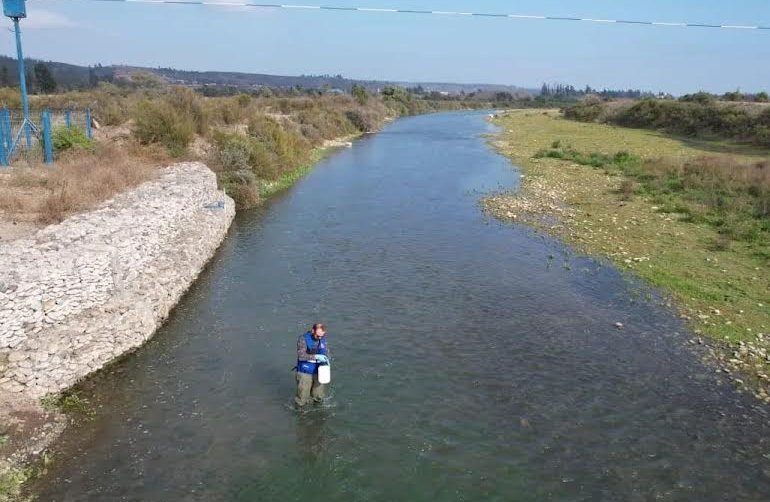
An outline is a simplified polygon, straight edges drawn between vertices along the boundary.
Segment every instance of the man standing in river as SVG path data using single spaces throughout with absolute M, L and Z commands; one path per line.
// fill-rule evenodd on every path
M 325 396 L 326 386 L 318 381 L 318 369 L 319 363 L 328 363 L 329 351 L 325 336 L 326 332 L 324 324 L 318 323 L 313 325 L 312 329 L 299 337 L 297 343 L 297 389 L 295 403 L 299 406 L 305 406 L 311 399 L 315 402 L 321 402 Z

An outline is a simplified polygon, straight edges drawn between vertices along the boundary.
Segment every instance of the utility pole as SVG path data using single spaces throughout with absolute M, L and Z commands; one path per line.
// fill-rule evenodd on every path
M 17 51 L 17 62 L 19 73 L 19 78 L 22 104 L 23 108 L 23 120 L 22 127 L 25 135 L 27 150 L 32 150 L 32 133 L 36 128 L 29 118 L 29 102 L 27 90 L 25 68 L 22 49 L 21 38 L 21 33 L 19 20 L 26 17 L 26 13 L 25 0 L 3 0 L 3 5 L 4 15 L 12 19 L 14 24 L 15 35 Z

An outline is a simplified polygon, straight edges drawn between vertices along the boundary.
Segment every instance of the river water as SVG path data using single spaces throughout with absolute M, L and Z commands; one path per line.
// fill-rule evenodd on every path
M 447 113 L 403 119 L 327 159 L 297 185 L 262 208 L 240 214 L 222 248 L 155 338 L 143 348 L 81 386 L 78 392 L 96 407 L 96 416 L 71 427 L 57 445 L 56 460 L 32 489 L 43 501 L 452 501 L 770 501 L 770 428 L 766 412 L 722 382 L 689 350 L 683 325 L 642 288 L 605 264 L 575 256 L 556 242 L 522 227 L 504 225 L 482 214 L 478 202 L 483 193 L 515 186 L 519 177 L 508 161 L 490 149 L 481 134 L 493 132 L 480 113 Z M 328 324 L 333 360 L 332 396 L 325 405 L 297 413 L 291 406 L 296 339 L 313 321 Z

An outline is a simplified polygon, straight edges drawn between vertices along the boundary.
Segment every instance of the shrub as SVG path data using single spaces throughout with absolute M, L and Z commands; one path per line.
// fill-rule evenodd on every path
M 311 144 L 316 145 L 322 144 L 324 140 L 323 135 L 313 125 L 309 124 L 301 124 L 299 128 L 300 132 L 304 138 L 306 138 Z
M 680 102 L 692 102 L 702 104 L 709 104 L 715 101 L 715 97 L 711 94 L 703 91 L 700 91 L 696 93 L 683 95 L 679 99 Z
M 345 114 L 339 110 L 316 107 L 310 109 L 300 111 L 293 116 L 299 124 L 307 124 L 311 125 L 317 129 L 324 139 L 332 139 L 351 134 L 358 130 L 345 115 Z
M 122 124 L 130 118 L 131 103 L 136 99 L 134 95 L 129 95 L 126 90 L 105 82 L 100 82 L 97 89 L 87 92 L 68 93 L 68 103 L 49 102 L 46 106 L 56 109 L 61 108 L 80 109 L 91 107 L 94 117 L 100 124 L 113 126 Z M 55 96 L 51 96 L 52 101 Z
M 760 145 L 770 145 L 770 135 L 767 130 L 770 126 L 770 109 L 763 110 L 758 114 L 743 107 L 715 102 L 708 94 L 701 93 L 684 97 L 677 101 L 661 100 L 649 98 L 638 101 L 631 106 L 613 109 L 601 104 L 588 105 L 580 104 L 563 110 L 565 118 L 581 121 L 600 121 L 614 123 L 622 126 L 663 130 L 669 133 L 709 138 L 718 137 L 750 142 Z
M 165 146 L 172 156 L 180 156 L 192 140 L 195 133 L 195 125 L 191 116 L 181 113 L 169 103 L 165 101 L 150 102 L 149 100 L 144 100 L 137 105 L 134 111 L 135 124 L 133 132 L 137 139 L 143 144 L 150 144 L 157 143 Z
M 208 115 L 202 105 L 201 97 L 191 89 L 184 87 L 175 87 L 170 91 L 165 100 L 181 115 L 184 116 L 194 124 L 195 130 L 198 134 L 205 135 L 208 130 Z
M 259 188 L 256 184 L 236 184 L 229 193 L 235 202 L 238 208 L 250 208 L 258 205 L 260 201 Z
M 229 195 L 234 199 L 237 208 L 248 208 L 256 206 L 260 201 L 258 180 L 252 172 L 247 170 L 241 170 L 232 172 L 220 173 L 219 180 L 220 184 Z
M 10 109 L 16 109 L 21 108 L 21 99 L 19 91 L 17 88 L 8 87 L 0 88 L 0 106 L 9 108 Z
M 281 171 L 289 171 L 307 161 L 311 146 L 299 131 L 288 124 L 279 124 L 276 120 L 264 115 L 256 115 L 251 117 L 248 124 L 248 134 L 263 145 L 266 150 L 276 155 Z
M 348 110 L 345 115 L 348 119 L 359 132 L 370 132 L 376 130 L 380 124 L 374 113 L 357 110 Z
M 94 115 L 95 119 L 103 124 L 103 125 L 114 126 L 122 124 L 129 118 L 129 112 L 127 107 L 120 103 L 116 102 L 111 102 L 106 104 L 99 106 L 98 111 L 95 111 Z
M 237 99 L 218 99 L 212 100 L 212 104 L 210 105 L 210 109 L 215 118 L 224 124 L 229 125 L 240 123 L 244 117 L 244 108 Z
M 217 132 L 214 136 L 214 149 L 212 155 L 212 162 L 216 170 L 236 172 L 250 171 L 256 177 L 267 180 L 276 179 L 283 171 L 292 169 L 294 165 L 283 165 L 278 154 L 257 138 L 238 133 L 227 133 Z
M 252 147 L 247 136 L 236 134 L 224 136 L 216 136 L 215 147 L 213 151 L 214 158 L 213 162 L 219 169 L 230 171 L 237 171 L 246 170 L 251 168 L 251 149 Z
M 585 122 L 592 122 L 597 120 L 605 109 L 601 103 L 593 102 L 587 103 L 579 103 L 565 109 L 563 111 L 565 118 Z
M 86 133 L 82 129 L 74 127 L 54 127 L 52 133 L 52 140 L 54 151 L 58 153 L 70 150 L 91 150 L 95 147 L 95 142 L 87 137 Z

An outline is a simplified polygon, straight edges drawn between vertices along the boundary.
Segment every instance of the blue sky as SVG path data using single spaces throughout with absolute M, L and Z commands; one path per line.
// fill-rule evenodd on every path
M 26 56 L 82 64 L 125 64 L 199 70 L 219 70 L 282 74 L 342 74 L 347 77 L 393 80 L 503 83 L 537 88 L 544 81 L 613 88 L 638 88 L 683 93 L 701 89 L 718 92 L 740 88 L 746 92 L 770 88 L 770 30 L 731 30 L 601 24 L 579 22 L 291 10 L 266 10 L 249 8 L 90 2 L 86 0 L 27 0 L 28 19 L 22 21 Z M 294 4 L 313 4 L 509 13 L 600 18 L 727 24 L 770 25 L 770 3 L 766 0 L 590 0 L 289 0 Z M 15 54 L 13 35 L 7 31 L 0 38 L 0 53 Z

